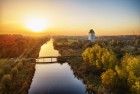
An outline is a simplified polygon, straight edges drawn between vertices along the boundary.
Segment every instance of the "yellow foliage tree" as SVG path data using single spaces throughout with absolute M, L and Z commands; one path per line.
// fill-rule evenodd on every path
M 111 51 L 98 45 L 99 44 L 95 44 L 93 47 L 89 48 L 86 49 L 82 54 L 84 61 L 91 64 L 96 66 L 97 67 L 108 69 L 109 68 L 114 68 L 116 64 L 116 58 L 115 54 Z
M 102 85 L 106 88 L 110 89 L 113 88 L 116 81 L 116 77 L 117 75 L 115 71 L 111 69 L 108 69 L 106 72 L 102 73 L 101 77 Z

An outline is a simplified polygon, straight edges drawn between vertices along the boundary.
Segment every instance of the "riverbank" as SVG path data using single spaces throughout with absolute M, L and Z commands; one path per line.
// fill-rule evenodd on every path
M 29 90 L 29 94 L 34 94 L 38 93 L 43 94 L 85 94 L 86 90 L 85 86 L 82 82 L 81 80 L 77 79 L 77 77 L 75 77 L 74 73 L 69 64 L 65 62 L 61 63 L 59 63 L 59 60 L 55 59 L 57 58 L 49 59 L 51 58 L 46 58 L 44 59 L 46 60 L 42 59 L 44 63 L 45 64 L 36 64 L 36 70 L 32 82 L 31 86 Z M 41 46 L 41 48 L 40 52 L 39 57 L 44 56 L 60 56 L 59 52 L 58 51 L 54 49 L 53 41 L 52 39 L 46 43 L 45 44 Z M 48 62 L 53 61 L 53 60 L 58 62 L 53 63 L 45 63 Z M 60 58 L 60 62 L 61 61 L 63 61 L 65 57 Z
M 97 93 L 101 82 L 100 81 L 100 76 L 102 72 L 101 70 L 100 73 L 98 69 L 94 70 L 93 71 L 93 66 L 87 65 L 84 61 L 82 57 L 74 57 L 72 58 L 67 60 L 67 61 L 71 67 L 71 68 L 73 71 L 76 77 L 82 80 L 86 87 L 86 92 L 90 94 L 90 93 L 99 94 Z M 85 46 L 83 42 L 83 44 L 75 43 L 75 45 L 73 44 L 68 43 L 68 41 L 61 40 L 57 39 L 59 40 L 56 39 L 54 42 L 54 48 L 59 51 L 59 53 L 63 56 L 74 55 L 74 56 L 78 55 L 76 56 L 81 56 L 81 55 L 84 50 L 83 46 L 84 47 Z M 82 46 L 77 48 L 78 47 L 75 46 Z M 80 44 L 78 45 L 76 44 Z
M 139 94 L 140 90 L 139 85 L 140 87 L 139 80 L 139 69 L 140 65 L 139 58 L 139 46 L 134 44 L 139 39 L 131 41 L 127 42 L 129 41 L 125 40 L 124 38 L 122 43 L 121 40 L 115 40 L 101 41 L 97 41 L 89 45 L 88 46 L 86 41 L 81 42 L 80 40 L 73 40 L 73 42 L 69 41 L 73 39 L 61 38 L 60 39 L 56 39 L 54 43 L 55 49 L 57 49 L 60 53 L 60 54 L 65 56 L 70 55 L 82 55 L 82 58 L 78 57 L 72 58 L 67 61 L 70 65 L 74 72 L 75 76 L 77 76 L 77 78 L 82 79 L 83 83 L 85 83 L 86 88 L 88 93 L 90 94 L 94 93 L 95 94 Z M 126 47 L 130 45 L 137 49 L 132 49 L 128 51 Z M 123 45 L 123 49 L 121 44 L 125 42 L 124 47 Z
M 18 60 L 12 59 L 0 59 L 0 77 L 1 81 L 0 86 L 0 94 L 27 94 L 28 90 L 28 88 L 29 88 L 32 81 L 32 78 L 34 74 L 35 70 L 35 61 L 28 60 L 26 59 L 27 60 L 23 59 L 25 60 L 19 59 Z
M 39 55 L 40 47 L 49 39 L 46 37 L 29 37 L 18 35 L 0 35 L 0 45 L 1 49 L 0 50 L 0 70 L 0 94 L 28 94 L 28 90 L 30 87 L 35 70 L 35 65 L 36 61 L 27 58 L 37 58 Z

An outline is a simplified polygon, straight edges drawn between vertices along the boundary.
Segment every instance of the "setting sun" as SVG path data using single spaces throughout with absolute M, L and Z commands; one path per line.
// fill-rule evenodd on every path
M 48 25 L 48 21 L 45 20 L 47 19 L 35 18 L 30 18 L 32 19 L 28 19 L 25 23 L 27 28 L 33 31 L 34 32 L 43 32 L 46 28 L 47 30 Z

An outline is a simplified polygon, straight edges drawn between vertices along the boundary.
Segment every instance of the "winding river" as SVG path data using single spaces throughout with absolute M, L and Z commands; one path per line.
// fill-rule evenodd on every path
M 40 64 L 37 63 L 35 67 L 36 69 L 34 76 L 32 80 L 31 86 L 28 93 L 31 94 L 87 94 L 86 91 L 85 85 L 83 84 L 81 80 L 77 79 L 73 73 L 72 69 L 71 68 L 67 62 L 62 64 L 58 63 L 44 63 L 50 61 L 50 59 L 48 58 L 44 59 L 37 59 L 36 62 L 45 62 Z M 53 43 L 53 39 L 49 39 L 51 40 L 42 45 L 39 55 L 39 57 L 52 56 L 58 56 L 60 55 L 58 51 L 54 49 Z M 55 58 L 53 58 L 52 61 L 57 61 L 57 59 Z

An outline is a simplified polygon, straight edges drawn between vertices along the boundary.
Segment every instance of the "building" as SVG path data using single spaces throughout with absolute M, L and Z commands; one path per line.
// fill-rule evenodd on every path
M 90 42 L 95 42 L 95 33 L 93 29 L 92 28 L 89 32 L 88 39 Z

